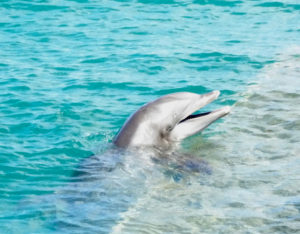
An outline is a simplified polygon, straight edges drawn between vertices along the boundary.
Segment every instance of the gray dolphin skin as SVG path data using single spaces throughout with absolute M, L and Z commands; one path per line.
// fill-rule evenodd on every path
M 220 109 L 205 113 L 192 115 L 196 111 L 213 101 L 219 96 L 220 92 L 218 91 L 214 91 L 209 93 L 201 95 L 189 92 L 181 92 L 169 94 L 161 97 L 151 102 L 147 103 L 130 116 L 113 141 L 116 146 L 125 148 L 130 147 L 148 146 L 165 147 L 169 147 L 173 144 L 179 143 L 182 140 L 201 131 L 218 119 L 226 115 L 230 112 L 230 107 L 226 106 Z

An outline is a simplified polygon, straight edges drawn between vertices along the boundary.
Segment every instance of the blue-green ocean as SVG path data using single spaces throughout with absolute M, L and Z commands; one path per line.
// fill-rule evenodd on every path
M 0 0 L 0 233 L 219 233 L 300 233 L 300 0 L 109 0 Z M 156 162 L 149 153 L 120 152 L 111 145 L 112 139 L 129 115 L 145 103 L 168 93 L 186 91 L 200 94 L 220 89 L 222 95 L 206 109 L 213 109 L 228 105 L 232 106 L 232 112 L 222 120 L 215 123 L 201 133 L 184 141 L 176 155 L 189 155 L 193 159 L 203 161 L 203 171 L 195 172 L 176 167 L 170 158 L 163 163 Z M 86 163 L 92 159 L 91 155 L 98 155 L 95 163 Z

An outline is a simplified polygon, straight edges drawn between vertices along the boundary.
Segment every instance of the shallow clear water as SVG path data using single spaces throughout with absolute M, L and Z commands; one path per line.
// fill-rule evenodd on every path
M 41 1 L 2 0 L 0 4 L 0 222 L 1 233 L 220 233 L 290 233 L 300 231 L 300 148 L 299 144 L 300 134 L 300 80 L 300 4 L 295 1 L 223 1 L 215 0 L 175 1 L 171 0 L 109 1 Z M 217 89 L 222 93 L 219 99 L 207 108 L 212 109 L 226 105 L 233 105 L 233 112 L 223 120 L 214 124 L 201 134 L 185 141 L 181 150 L 161 160 L 154 151 L 121 152 L 110 146 L 111 140 L 128 116 L 142 104 L 167 93 L 182 91 L 202 93 Z M 177 166 L 187 159 L 200 164 L 200 171 Z

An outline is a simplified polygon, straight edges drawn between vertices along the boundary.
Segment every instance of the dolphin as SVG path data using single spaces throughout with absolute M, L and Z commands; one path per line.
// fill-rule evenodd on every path
M 172 93 L 161 97 L 144 105 L 129 117 L 112 142 L 117 146 L 122 148 L 146 146 L 151 146 L 163 148 L 168 148 L 173 145 L 192 135 L 199 133 L 213 122 L 226 115 L 230 112 L 230 107 L 226 106 L 220 109 L 209 112 L 197 114 L 192 114 L 216 99 L 220 93 L 219 91 L 212 91 L 212 92 L 200 95 L 195 93 L 185 92 Z
M 43 203 L 52 205 L 50 201 L 59 201 L 64 205 L 58 208 L 61 215 L 54 217 L 54 223 L 60 232 L 68 231 L 71 227 L 75 231 L 89 219 L 89 224 L 86 228 L 92 232 L 96 230 L 101 233 L 116 232 L 120 225 L 131 210 L 139 205 L 140 201 L 148 199 L 145 194 L 151 198 L 150 190 L 157 187 L 157 183 L 165 182 L 165 177 L 172 178 L 176 182 L 183 181 L 192 173 L 200 173 L 211 174 L 211 168 L 207 162 L 190 154 L 174 151 L 172 146 L 185 138 L 201 131 L 214 121 L 229 113 L 230 108 L 226 107 L 210 112 L 192 115 L 201 108 L 219 97 L 220 91 L 214 91 L 203 95 L 187 92 L 174 93 L 163 96 L 143 106 L 130 116 L 112 142 L 118 147 L 112 147 L 102 153 L 93 155 L 84 159 L 73 173 L 72 182 L 50 195 Z M 70 225 L 73 220 L 80 225 Z M 164 184 L 158 186 L 162 188 Z M 54 225 L 49 223 L 49 227 Z M 56 205 L 53 209 L 57 209 Z

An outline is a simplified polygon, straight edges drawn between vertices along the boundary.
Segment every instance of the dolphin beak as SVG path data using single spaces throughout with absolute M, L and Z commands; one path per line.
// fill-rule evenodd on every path
M 209 112 L 204 113 L 196 114 L 193 115 L 192 113 L 198 110 L 202 107 L 208 104 L 213 101 L 219 96 L 220 92 L 218 91 L 213 91 L 213 92 L 203 95 L 201 95 L 199 102 L 202 103 L 201 105 L 198 105 L 198 107 L 201 106 L 199 109 L 195 109 L 186 117 L 178 122 L 178 123 L 173 129 L 170 134 L 170 136 L 171 140 L 175 141 L 179 141 L 185 138 L 198 133 L 220 118 L 226 115 L 230 112 L 231 108 L 228 106 L 226 106 L 220 109 Z M 203 105 L 203 100 L 204 98 L 205 100 L 205 105 Z

